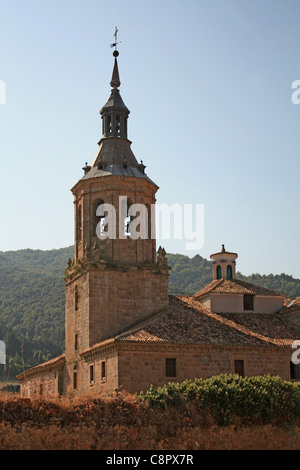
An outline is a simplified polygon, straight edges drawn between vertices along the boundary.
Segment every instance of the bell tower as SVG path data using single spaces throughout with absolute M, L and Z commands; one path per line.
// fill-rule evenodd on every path
M 123 329 L 155 313 L 168 308 L 168 283 L 169 269 L 164 249 L 160 248 L 156 256 L 155 223 L 155 197 L 158 187 L 146 174 L 143 162 L 138 163 L 131 149 L 131 143 L 127 136 L 129 111 L 122 99 L 119 91 L 120 83 L 118 60 L 119 52 L 115 49 L 110 97 L 100 111 L 102 122 L 102 136 L 98 144 L 99 148 L 91 164 L 83 166 L 84 174 L 71 190 L 74 196 L 75 241 L 74 259 L 69 259 L 65 277 L 66 291 L 66 338 L 65 342 L 67 367 L 71 378 L 73 367 L 76 367 L 76 380 L 80 380 L 80 353 L 93 345 L 117 334 Z
M 75 215 L 75 264 L 96 252 L 104 260 L 116 262 L 145 263 L 154 263 L 156 255 L 155 238 L 155 222 L 154 218 L 155 196 L 158 187 L 145 173 L 145 166 L 142 161 L 138 163 L 131 149 L 131 142 L 127 137 L 127 123 L 130 112 L 123 102 L 118 88 L 121 84 L 119 74 L 117 58 L 120 53 L 115 49 L 113 71 L 110 84 L 112 89 L 108 100 L 100 111 L 102 122 L 102 137 L 98 143 L 99 147 L 91 166 L 86 163 L 83 178 L 71 189 L 74 195 Z

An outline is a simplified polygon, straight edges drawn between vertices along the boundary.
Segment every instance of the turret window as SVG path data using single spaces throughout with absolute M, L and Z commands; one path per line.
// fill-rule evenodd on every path
M 227 279 L 232 279 L 232 266 L 228 265 L 227 268 Z
M 121 131 L 121 126 L 120 115 L 116 115 L 116 130 L 117 136 L 119 136 Z
M 107 116 L 107 135 L 111 135 L 112 131 L 112 121 L 111 116 Z
M 221 279 L 222 277 L 222 272 L 221 267 L 219 264 L 216 269 L 217 275 L 217 279 Z

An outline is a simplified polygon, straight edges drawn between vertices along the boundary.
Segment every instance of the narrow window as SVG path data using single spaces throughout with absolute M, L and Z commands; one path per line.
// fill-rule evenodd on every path
M 63 387 L 63 377 L 62 373 L 59 373 L 58 378 L 58 383 L 57 381 L 58 388 L 58 392 L 59 396 L 62 396 L 64 388 Z
M 227 268 L 227 279 L 232 279 L 232 266 L 228 265 Z
M 41 382 L 39 389 L 40 396 L 41 395 L 43 395 L 43 385 Z
M 110 135 L 111 135 L 112 128 L 111 117 L 112 116 L 107 116 L 107 134 Z
M 78 291 L 78 287 L 76 284 L 75 289 L 75 310 L 78 310 L 79 296 Z
M 77 237 L 78 243 L 80 243 L 82 238 L 82 215 L 81 206 L 79 206 L 77 212 Z
M 176 377 L 176 358 L 166 358 L 165 363 L 166 373 L 166 377 Z
M 106 378 L 106 361 L 101 361 L 101 380 L 107 379 Z
M 244 377 L 244 360 L 235 360 L 234 363 L 234 373 L 239 375 L 243 377 Z
M 147 233 L 147 238 L 150 239 L 152 238 L 151 225 L 151 210 L 149 204 L 147 204 L 146 207 L 146 212 L 145 214 L 147 218 L 147 224 L 148 228 Z
M 221 279 L 222 277 L 221 267 L 219 264 L 217 267 L 217 279 Z
M 251 294 L 244 294 L 244 310 L 253 311 L 254 309 L 254 296 Z
M 78 334 L 75 334 L 74 343 L 75 352 L 76 351 L 78 351 Z
M 116 115 L 116 132 L 119 137 L 120 133 L 120 127 L 121 129 L 120 122 L 120 115 Z
M 131 235 L 130 226 L 130 224 L 133 219 L 133 217 L 131 216 L 129 216 L 129 209 L 132 203 L 128 202 L 127 207 L 126 217 L 124 223 L 124 235 L 129 236 Z
M 76 368 L 73 372 L 73 388 L 74 390 L 77 389 L 77 372 Z
M 94 382 L 94 365 L 92 365 L 94 364 L 90 365 L 90 370 L 89 368 L 90 374 L 90 384 L 93 384 Z
M 95 229 L 97 237 L 101 239 L 101 238 L 105 236 L 105 229 L 106 223 L 105 219 L 104 202 L 105 201 L 101 200 L 97 203 L 96 210 L 96 217 L 95 221 L 96 227 Z
M 292 362 L 290 362 L 290 378 L 293 379 L 299 379 L 300 377 L 299 368 L 299 364 L 295 364 Z

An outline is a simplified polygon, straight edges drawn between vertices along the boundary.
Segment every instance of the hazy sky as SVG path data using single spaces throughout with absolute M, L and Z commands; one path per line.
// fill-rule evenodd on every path
M 239 253 L 237 269 L 246 275 L 255 272 L 263 274 L 284 272 L 300 278 L 299 158 L 300 140 L 300 105 L 292 103 L 292 83 L 300 78 L 300 2 L 296 0 L 150 0 L 107 1 L 96 0 L 0 0 L 0 73 L 2 101 L 5 83 L 5 104 L 0 104 L 0 211 L 1 217 L 0 250 L 61 248 L 73 244 L 73 197 L 69 189 L 83 176 L 82 167 L 93 160 L 101 134 L 101 120 L 99 111 L 108 99 L 113 61 L 111 45 L 115 26 L 119 27 L 119 65 L 122 97 L 130 112 L 128 133 L 136 159 L 145 161 L 147 175 L 160 187 L 156 197 L 159 204 L 204 204 L 204 245 L 197 253 L 207 258 L 225 244 L 227 250 Z M 186 252 L 184 240 L 162 240 L 166 251 L 194 256 L 197 252 Z

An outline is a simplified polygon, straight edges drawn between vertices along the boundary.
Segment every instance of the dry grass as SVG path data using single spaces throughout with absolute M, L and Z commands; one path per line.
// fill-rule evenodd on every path
M 295 424 L 270 425 L 236 423 L 235 425 L 220 427 L 203 418 L 199 412 L 191 407 L 182 411 L 171 409 L 163 411 L 151 410 L 145 405 L 140 403 L 136 396 L 122 392 L 113 396 L 87 395 L 75 399 L 29 400 L 7 393 L 0 394 L 0 450 L 7 450 L 201 450 L 298 450 L 300 446 L 300 427 Z

